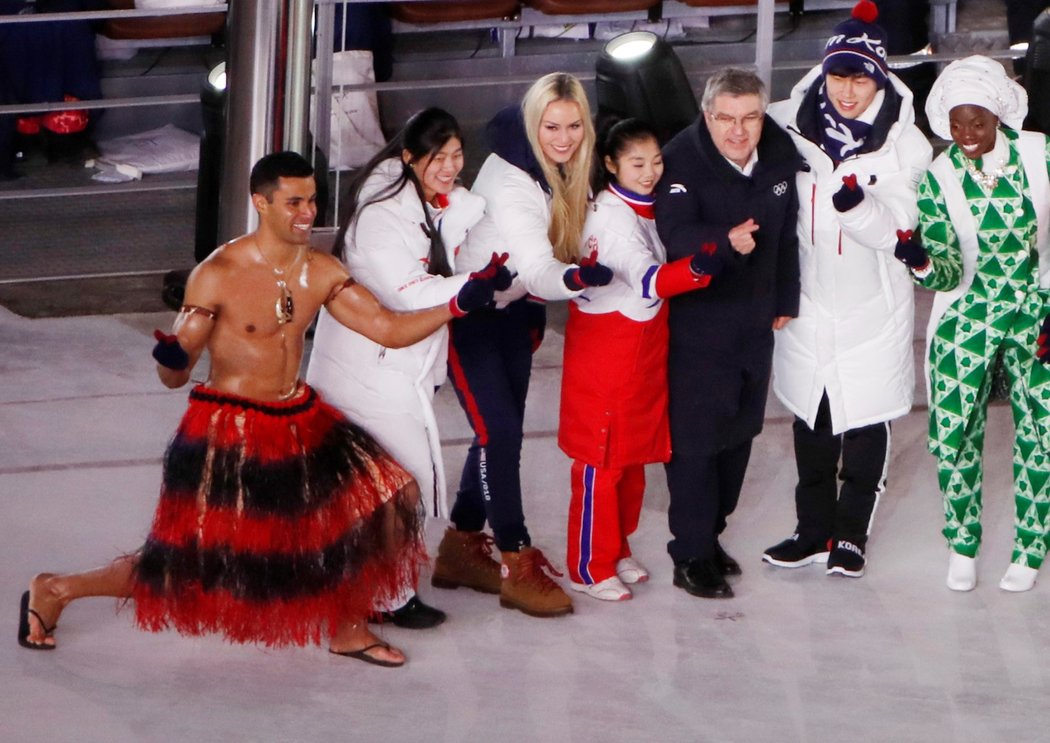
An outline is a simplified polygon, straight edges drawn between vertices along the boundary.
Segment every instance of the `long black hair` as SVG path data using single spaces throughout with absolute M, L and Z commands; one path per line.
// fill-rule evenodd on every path
M 331 253 L 340 258 L 347 232 L 356 215 L 368 206 L 392 197 L 398 193 L 408 184 L 413 185 L 422 203 L 424 199 L 423 188 L 410 165 L 422 159 L 432 157 L 454 137 L 463 143 L 462 132 L 456 119 L 445 110 L 432 106 L 411 116 L 400 131 L 355 175 L 350 185 L 348 214 L 336 235 Z M 424 202 L 423 208 L 426 232 L 431 242 L 428 272 L 435 275 L 451 276 L 452 272 L 446 249 L 438 230 L 432 222 Z M 362 187 L 367 179 L 381 163 L 389 159 L 397 159 L 402 165 L 402 172 L 391 184 L 364 203 L 359 202 Z M 409 164 L 402 161 L 402 153 L 407 150 L 410 156 Z
M 615 162 L 631 144 L 652 139 L 659 144 L 659 137 L 654 127 L 647 122 L 636 118 L 606 121 L 598 138 L 592 174 L 592 191 L 596 195 L 609 186 L 614 179 L 613 174 L 607 170 L 605 163 L 606 156 Z

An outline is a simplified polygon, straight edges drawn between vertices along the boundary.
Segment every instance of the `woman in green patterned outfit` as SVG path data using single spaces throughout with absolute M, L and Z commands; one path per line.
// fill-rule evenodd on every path
M 1006 591 L 1029 591 L 1046 553 L 1050 503 L 1050 371 L 1037 361 L 1038 336 L 1050 299 L 1050 258 L 1046 229 L 1050 226 L 1050 187 L 1047 175 L 1047 139 L 1043 134 L 1018 131 L 1027 111 L 1027 95 L 993 59 L 975 56 L 949 64 L 931 90 L 926 109 L 934 133 L 954 141 L 934 162 L 918 188 L 920 241 L 903 232 L 895 254 L 910 267 L 918 283 L 937 292 L 927 332 L 926 364 L 930 405 L 929 450 L 936 456 L 946 518 L 944 533 L 950 549 L 947 587 L 964 592 L 976 586 L 976 558 L 981 540 L 982 452 L 993 369 L 998 362 L 1007 375 L 1016 434 L 1013 449 L 1015 492 L 1015 535 L 1011 563 L 999 585 Z

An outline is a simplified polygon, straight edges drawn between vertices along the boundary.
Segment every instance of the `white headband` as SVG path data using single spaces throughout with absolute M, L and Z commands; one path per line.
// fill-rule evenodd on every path
M 1028 97 L 1024 88 L 1007 76 L 1006 71 L 1000 63 L 987 57 L 976 55 L 952 62 L 947 66 L 933 84 L 926 103 L 926 112 L 931 129 L 936 135 L 945 139 L 951 139 L 949 114 L 954 107 L 962 105 L 974 105 L 982 107 L 996 115 L 1001 122 L 1014 129 L 1020 130 L 1028 110 Z

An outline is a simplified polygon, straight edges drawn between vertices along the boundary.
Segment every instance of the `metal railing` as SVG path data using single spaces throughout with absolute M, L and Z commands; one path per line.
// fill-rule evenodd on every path
M 17 15 L 0 15 L 0 27 L 47 22 L 98 21 L 117 19 L 140 19 L 226 12 L 229 6 L 224 2 L 220 3 L 171 8 L 77 11 L 54 13 L 28 13 Z M 133 190 L 138 191 L 195 188 L 195 182 L 186 179 L 170 178 L 161 183 L 133 184 L 94 184 L 87 186 L 60 188 L 29 188 L 0 190 L 0 200 L 27 198 L 54 198 L 88 194 L 116 193 Z M 78 100 L 75 106 L 78 110 L 126 109 L 132 108 L 195 105 L 200 105 L 200 93 L 188 94 L 149 95 Z M 67 102 L 40 102 L 0 105 L 0 115 L 18 116 L 68 110 L 71 105 Z

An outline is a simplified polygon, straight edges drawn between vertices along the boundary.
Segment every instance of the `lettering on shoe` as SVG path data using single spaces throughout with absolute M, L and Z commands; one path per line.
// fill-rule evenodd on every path
M 839 540 L 836 545 L 836 549 L 842 549 L 853 553 L 863 558 L 863 552 L 859 546 L 847 540 Z

